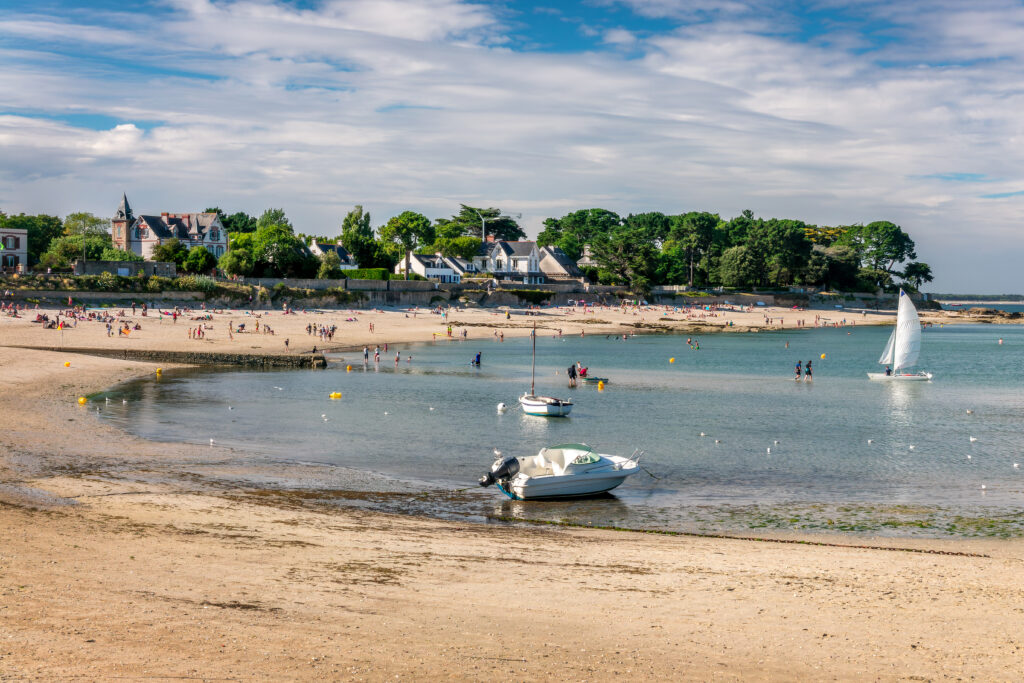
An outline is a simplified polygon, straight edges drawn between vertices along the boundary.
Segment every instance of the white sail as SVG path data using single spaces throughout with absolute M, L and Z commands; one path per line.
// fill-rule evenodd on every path
M 878 363 L 884 365 L 891 365 L 893 361 L 893 353 L 896 334 L 896 328 L 894 328 L 890 336 L 885 349 L 879 359 Z
M 914 366 L 917 362 L 919 354 L 921 339 L 921 326 L 917 312 L 909 297 L 904 291 L 900 289 L 896 328 L 894 332 L 893 367 L 893 372 Z

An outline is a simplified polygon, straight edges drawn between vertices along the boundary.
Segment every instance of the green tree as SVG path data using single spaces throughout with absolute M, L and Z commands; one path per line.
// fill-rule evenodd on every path
M 878 273 L 876 285 L 881 287 L 887 279 L 891 283 L 892 275 L 901 275 L 896 266 L 909 259 L 917 259 L 915 242 L 898 226 L 888 221 L 877 221 L 864 225 L 848 226 L 836 244 L 850 246 L 855 250 L 864 268 Z
M 376 267 L 377 257 L 379 249 L 371 224 L 371 218 L 369 212 L 364 212 L 362 205 L 357 205 L 343 218 L 340 241 L 342 245 L 352 256 L 358 266 L 363 268 Z
M 655 279 L 658 284 L 675 285 L 680 285 L 688 282 L 688 273 L 687 262 L 689 257 L 687 249 L 677 241 L 670 239 L 663 243 L 661 251 L 658 256 Z
M 380 233 L 382 241 L 390 243 L 405 256 L 405 279 L 409 279 L 411 251 L 421 244 L 428 244 L 434 242 L 435 231 L 429 220 L 421 214 L 411 211 L 406 211 L 401 214 L 390 219 L 386 225 L 381 228 Z
M 208 273 L 215 268 L 217 264 L 217 259 L 203 246 L 199 245 L 191 248 L 188 253 L 183 265 L 185 271 L 193 274 Z
M 695 280 L 695 268 L 703 261 L 706 265 L 706 258 L 714 240 L 715 232 L 721 221 L 718 215 L 705 212 L 690 212 L 685 214 L 670 217 L 669 239 L 676 241 L 685 251 L 685 257 L 688 267 L 688 284 L 693 287 Z
M 294 233 L 294 228 L 289 220 L 286 216 L 284 210 L 279 208 L 269 208 L 264 211 L 257 221 L 256 226 L 256 230 L 267 227 L 274 226 L 280 226 L 285 227 Z
M 0 212 L 0 227 L 12 229 L 22 229 L 27 230 L 27 256 L 30 266 L 39 263 L 41 255 L 49 250 L 51 242 L 63 235 L 63 223 L 59 217 L 42 214 L 36 215 L 29 215 L 22 213 L 15 215 L 7 215 Z
M 562 249 L 570 259 L 575 261 L 581 258 L 584 246 L 598 235 L 606 235 L 621 224 L 622 220 L 616 213 L 600 208 L 593 208 L 573 212 L 559 218 L 549 218 L 544 221 L 545 227 L 538 236 L 537 241 L 538 246 L 556 245 Z
M 58 237 L 50 242 L 48 250 L 40 256 L 39 264 L 45 267 L 64 268 L 81 259 L 83 254 L 83 238 L 85 242 L 85 257 L 89 260 L 104 260 L 103 255 L 105 249 L 112 247 L 112 241 L 109 234 L 91 234 L 85 235 L 79 234 Z
M 237 233 L 251 233 L 256 231 L 258 219 L 243 212 L 238 212 L 228 215 L 218 207 L 212 207 L 205 210 L 206 213 L 215 213 L 218 215 L 226 233 L 230 234 Z
M 308 251 L 305 245 L 294 233 L 289 225 L 279 224 L 268 224 L 257 229 L 251 240 L 254 263 L 254 274 L 275 277 L 312 277 L 316 272 L 320 262 Z
M 140 255 L 132 251 L 120 249 L 113 246 L 105 247 L 99 259 L 106 261 L 122 261 L 141 262 L 145 259 Z
M 332 250 L 328 250 L 319 257 L 320 262 L 316 277 L 319 279 L 336 279 L 342 277 L 341 260 L 336 251 Z
M 647 236 L 646 228 L 642 226 L 632 226 L 624 224 L 615 228 L 608 234 L 595 236 L 591 243 L 591 256 L 604 269 L 625 281 L 635 293 L 648 293 L 657 265 L 657 250 Z
M 87 212 L 76 212 L 67 215 L 63 222 L 63 231 L 64 235 L 79 235 L 83 234 L 94 235 L 108 235 L 110 232 L 110 220 L 97 217 L 91 213 Z
M 189 248 L 177 238 L 170 238 L 153 248 L 151 255 L 152 260 L 160 262 L 172 262 L 176 264 L 178 268 L 181 268 L 189 254 Z
M 670 225 L 669 218 L 660 212 L 646 212 L 637 214 L 630 214 L 623 220 L 623 224 L 628 226 L 647 241 L 657 244 L 663 243 L 668 236 Z
M 915 290 L 919 290 L 924 283 L 933 281 L 933 277 L 930 266 L 922 262 L 912 262 L 907 264 L 902 273 L 903 279 L 912 286 Z
M 763 264 L 757 256 L 751 253 L 751 249 L 745 245 L 728 248 L 722 255 L 718 268 L 718 277 L 722 284 L 729 287 L 746 287 L 756 284 L 763 275 Z
M 468 260 L 472 260 L 479 252 L 482 242 L 479 238 L 470 236 L 463 236 L 444 241 L 440 239 L 436 240 L 435 244 L 443 242 L 440 246 L 438 250 L 443 256 L 460 258 Z
M 252 254 L 248 249 L 239 247 L 231 249 L 222 255 L 218 261 L 218 267 L 226 273 L 230 275 L 241 276 L 248 276 L 252 274 L 254 265 L 254 260 Z
M 497 240 L 521 240 L 527 237 L 514 218 L 502 215 L 500 209 L 471 207 L 461 203 L 459 212 L 450 219 L 437 219 L 435 227 L 437 234 L 450 238 L 466 235 L 482 238 L 482 217 L 486 224 L 486 232 Z

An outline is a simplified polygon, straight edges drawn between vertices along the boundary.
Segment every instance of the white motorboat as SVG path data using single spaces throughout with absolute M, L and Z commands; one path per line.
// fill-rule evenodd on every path
M 535 326 L 531 334 L 533 342 L 531 373 L 531 384 L 530 391 L 519 398 L 519 403 L 527 415 L 560 417 L 569 416 L 574 403 L 570 400 L 544 396 L 536 396 L 535 391 L 536 330 Z
M 644 453 L 638 449 L 628 458 L 622 456 L 598 454 L 585 444 L 563 444 L 541 449 L 536 456 L 512 457 L 496 460 L 487 474 L 479 480 L 480 486 L 485 487 L 495 484 L 506 495 L 516 500 L 545 499 L 590 496 L 607 492 L 617 487 L 630 476 L 640 471 L 638 460 Z
M 930 381 L 933 375 L 925 372 L 914 373 L 906 371 L 918 362 L 922 334 L 919 316 L 910 298 L 901 288 L 899 296 L 896 325 L 878 362 L 888 367 L 885 373 L 867 373 L 870 380 L 877 381 Z

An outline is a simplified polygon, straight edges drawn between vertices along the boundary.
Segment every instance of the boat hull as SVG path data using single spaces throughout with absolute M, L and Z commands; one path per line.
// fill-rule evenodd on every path
M 529 415 L 549 417 L 563 417 L 568 416 L 571 412 L 573 404 L 569 401 L 544 397 L 520 397 L 519 401 L 524 412 Z
M 571 498 L 600 495 L 618 487 L 630 476 L 638 472 L 639 468 L 634 466 L 620 470 L 592 474 L 583 474 L 570 476 L 518 477 L 507 484 L 507 494 L 519 500 L 529 500 Z
M 891 382 L 920 381 L 930 381 L 933 376 L 931 373 L 897 374 L 886 375 L 885 373 L 867 373 L 870 380 L 875 381 Z
M 590 384 L 591 383 L 595 384 L 600 383 L 607 383 L 609 382 L 608 378 L 594 377 L 585 377 L 581 378 L 582 382 Z

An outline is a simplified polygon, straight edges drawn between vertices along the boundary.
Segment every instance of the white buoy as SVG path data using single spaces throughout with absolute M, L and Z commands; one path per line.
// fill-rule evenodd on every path
M 705 437 L 707 435 L 704 432 L 700 432 L 699 436 L 701 437 Z
M 966 412 L 969 415 L 973 414 L 974 411 L 970 409 L 967 409 Z
M 775 445 L 779 445 L 779 440 L 775 440 L 774 443 Z
M 869 444 L 873 444 L 873 439 L 868 439 L 867 442 Z
M 970 442 L 973 443 L 977 441 L 977 438 L 972 436 L 968 438 Z
M 435 407 L 431 406 L 429 407 L 429 411 L 433 411 Z
M 967 459 L 970 460 L 972 459 L 972 456 L 971 455 L 967 455 Z
M 771 448 L 769 447 L 765 450 L 767 450 L 767 454 L 771 455 Z
M 228 410 L 230 411 L 234 409 L 233 408 L 232 406 L 228 406 Z
M 507 407 L 505 403 L 501 402 L 501 403 L 497 404 L 497 410 L 499 413 L 505 411 Z
M 982 490 L 985 490 L 986 489 L 986 485 L 984 484 L 982 484 L 981 487 Z
M 722 442 L 718 439 L 714 439 L 716 440 L 714 441 L 716 444 L 720 444 Z
M 1013 468 L 1015 469 L 1019 469 L 1019 463 L 1013 463 Z
M 210 446 L 213 446 L 214 444 L 214 439 L 212 438 L 210 438 L 209 441 Z

